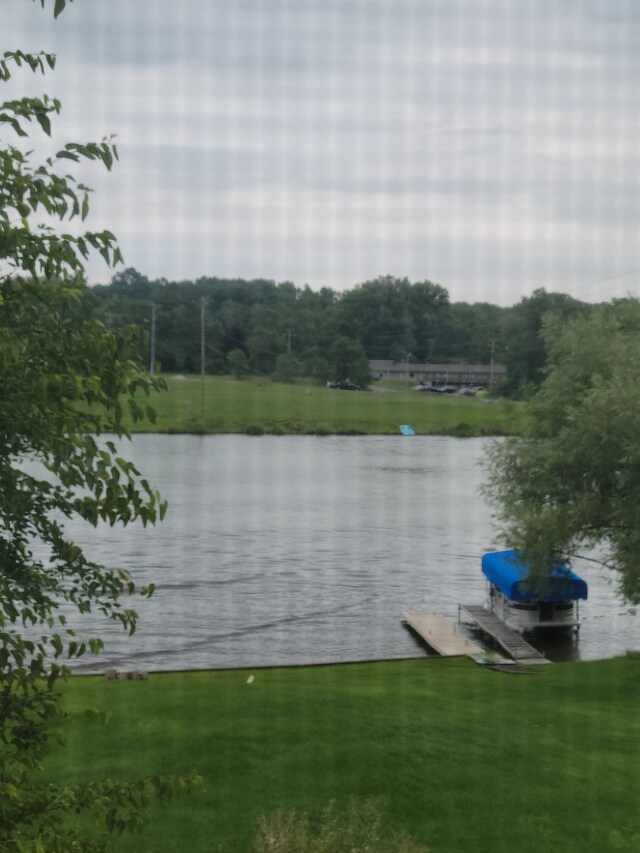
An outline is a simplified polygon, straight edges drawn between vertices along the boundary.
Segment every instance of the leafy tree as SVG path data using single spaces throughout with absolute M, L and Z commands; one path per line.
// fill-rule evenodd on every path
M 231 299 L 222 301 L 219 307 L 215 307 L 209 314 L 218 323 L 221 334 L 218 340 L 218 346 L 222 351 L 227 350 L 229 346 L 241 347 L 245 345 L 250 314 L 250 308 L 247 304 Z M 211 342 L 212 336 L 208 329 L 207 342 Z
M 360 343 L 339 336 L 330 348 L 328 358 L 330 364 L 331 378 L 335 381 L 342 381 L 348 379 L 363 387 L 369 385 L 372 380 L 369 362 Z
M 120 293 L 133 295 L 137 297 L 145 298 L 149 296 L 150 290 L 150 284 L 148 278 L 133 268 L 131 266 L 123 271 L 115 273 L 112 278 L 112 286 L 115 291 Z
M 283 382 L 292 382 L 301 372 L 301 365 L 297 357 L 287 353 L 285 353 L 277 357 L 276 364 L 276 369 L 273 377 L 278 381 Z
M 621 594 L 631 602 L 640 603 L 640 409 L 638 405 L 638 377 L 640 373 L 640 303 L 634 299 L 596 308 L 590 316 L 567 321 L 549 317 L 543 328 L 543 341 L 550 355 L 545 380 L 528 406 L 524 434 L 493 445 L 489 455 L 489 478 L 485 491 L 498 509 L 503 539 L 511 546 L 522 549 L 533 568 L 532 583 L 543 587 L 554 559 L 569 562 L 579 548 L 599 545 L 609 553 L 605 562 L 619 573 Z
M 486 303 L 473 303 L 458 302 L 449 304 L 439 330 L 433 332 L 438 335 L 438 340 L 433 340 L 433 352 L 442 361 L 478 363 L 489 363 L 493 348 L 495 362 L 503 363 L 504 355 L 501 344 L 500 324 L 503 317 L 510 310 Z
M 242 379 L 250 372 L 250 366 L 246 354 L 243 350 L 236 348 L 229 353 L 228 358 L 228 367 L 236 379 Z
M 251 327 L 247 342 L 252 366 L 260 373 L 269 374 L 274 370 L 277 357 L 285 351 L 286 345 L 284 331 L 280 328 L 282 324 L 280 313 L 277 306 L 271 303 L 254 305 L 251 311 Z
M 318 348 L 314 348 L 307 352 L 305 362 L 305 375 L 314 379 L 320 384 L 324 385 L 331 376 L 332 373 L 330 364 L 324 352 Z
M 586 304 L 574 299 L 566 294 L 548 293 L 543 289 L 537 289 L 530 297 L 526 297 L 504 314 L 503 319 L 502 337 L 505 362 L 508 373 L 508 382 L 504 391 L 513 396 L 519 396 L 526 387 L 536 388 L 543 379 L 547 353 L 544 338 L 541 334 L 545 317 L 551 315 L 567 320 L 573 317 L 586 314 L 588 310 Z
M 390 276 L 382 276 L 372 281 L 367 281 L 344 294 L 336 307 L 339 331 L 343 335 L 359 341 L 370 358 L 389 358 L 400 361 L 410 354 L 425 360 L 430 341 L 439 336 L 435 333 L 448 302 L 448 295 L 445 289 L 430 282 L 419 282 L 412 285 L 407 278 L 400 279 Z
M 151 796 L 193 784 L 194 778 L 142 780 L 134 784 L 100 783 L 60 787 L 39 782 L 34 772 L 55 736 L 53 724 L 61 712 L 57 683 L 68 671 L 64 661 L 101 648 L 100 639 L 79 637 L 73 629 L 74 614 L 98 611 L 134 633 L 137 613 L 122 602 L 125 594 L 141 593 L 125 570 L 110 570 L 91 561 L 65 533 L 64 519 L 76 516 L 90 523 L 152 523 L 165 512 L 160 496 L 118 452 L 112 440 L 99 444 L 96 437 L 105 432 L 126 437 L 125 413 L 135 421 L 154 414 L 137 400 L 163 385 L 141 372 L 135 351 L 136 330 L 114 332 L 76 309 L 84 293 L 83 260 L 95 249 L 111 264 L 121 259 L 111 232 L 60 233 L 46 222 L 87 217 L 89 189 L 68 174 L 69 163 L 95 159 L 110 168 L 118 153 L 111 142 L 66 145 L 39 165 L 14 140 L 27 139 L 30 122 L 50 134 L 51 118 L 60 112 L 59 101 L 46 97 L 7 101 L 0 105 L 0 128 L 10 136 L 0 142 L 0 430 L 0 848 L 5 851 L 101 849 L 100 841 L 82 841 L 74 824 L 80 810 L 102 816 L 105 830 L 121 830 L 141 824 L 140 809 Z M 7 81 L 17 66 L 39 73 L 55 66 L 55 56 L 12 51 L 0 59 L 0 80 Z M 54 11 L 57 17 L 66 2 L 56 0 Z

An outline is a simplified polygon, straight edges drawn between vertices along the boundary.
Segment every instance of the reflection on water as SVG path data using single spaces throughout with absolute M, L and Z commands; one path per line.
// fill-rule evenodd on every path
M 89 529 L 75 522 L 71 531 L 97 561 L 130 568 L 139 584 L 156 583 L 154 598 L 139 603 L 140 622 L 137 634 L 129 639 L 114 625 L 93 622 L 84 629 L 106 637 L 107 647 L 97 664 L 163 669 L 269 665 L 414 656 L 425 653 L 400 621 L 403 609 L 425 606 L 455 617 L 459 602 L 484 602 L 484 584 L 480 569 L 480 555 L 492 545 L 491 513 L 477 490 L 483 475 L 479 466 L 484 440 L 435 437 L 328 437 L 164 436 L 137 436 L 125 452 L 163 493 L 171 505 L 164 523 L 154 529 Z M 637 619 L 616 599 L 611 575 L 591 562 L 575 566 L 590 584 L 590 600 L 582 606 L 584 623 L 578 644 L 570 638 L 545 639 L 544 651 L 552 658 L 596 658 L 610 656 L 640 645 Z

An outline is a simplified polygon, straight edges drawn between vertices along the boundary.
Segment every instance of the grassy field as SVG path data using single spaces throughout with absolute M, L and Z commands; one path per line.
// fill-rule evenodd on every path
M 412 392 L 409 388 L 377 386 L 377 391 L 348 392 L 312 385 L 276 383 L 266 379 L 238 381 L 230 377 L 208 376 L 204 384 L 204 418 L 202 403 L 202 385 L 199 377 L 167 378 L 169 392 L 154 396 L 150 401 L 157 413 L 156 425 L 146 424 L 134 427 L 138 431 L 276 434 L 397 434 L 399 424 L 410 424 L 418 434 L 448 434 L 460 436 L 508 434 L 517 431 L 521 406 L 512 402 Z
M 67 709 L 75 712 L 89 706 L 112 711 L 113 719 L 107 725 L 76 720 L 68 724 L 68 747 L 46 761 L 45 776 L 59 780 L 118 778 L 195 770 L 204 776 L 204 787 L 196 794 L 150 810 L 150 825 L 144 835 L 123 837 L 113 849 L 127 851 L 227 851 L 237 853 L 251 850 L 258 815 L 283 807 L 319 812 L 330 799 L 344 804 L 350 796 L 385 798 L 390 827 L 405 830 L 433 851 L 488 851 L 492 853 L 636 851 L 640 849 L 640 714 L 640 661 L 628 657 L 605 661 L 539 667 L 533 675 L 508 675 L 480 668 L 465 660 L 419 660 L 310 668 L 256 670 L 251 685 L 246 671 L 151 675 L 148 682 L 108 682 L 98 677 L 74 677 L 65 689 Z

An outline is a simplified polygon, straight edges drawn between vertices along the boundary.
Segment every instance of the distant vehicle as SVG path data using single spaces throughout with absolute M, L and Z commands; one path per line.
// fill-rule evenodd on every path
M 445 385 L 437 386 L 430 383 L 420 383 L 420 384 L 412 386 L 412 390 L 417 391 L 428 392 L 440 394 L 456 394 L 468 396 L 474 396 L 477 392 L 485 390 L 478 386 L 471 386 L 459 388 L 451 385 Z
M 441 386 L 429 385 L 424 386 L 416 386 L 413 390 L 422 390 L 438 394 L 455 394 L 458 390 L 456 386 L 446 385 Z
M 335 389 L 357 391 L 361 390 L 361 386 L 351 382 L 351 381 L 347 379 L 342 381 L 334 382 L 327 382 L 326 387 Z

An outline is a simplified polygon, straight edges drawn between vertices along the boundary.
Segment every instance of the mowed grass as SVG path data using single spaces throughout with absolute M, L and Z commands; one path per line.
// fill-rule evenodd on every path
M 237 380 L 230 377 L 207 376 L 204 383 L 204 407 L 200 377 L 189 376 L 184 378 L 167 377 L 169 392 L 153 396 L 149 401 L 157 413 L 156 423 L 133 424 L 135 431 L 222 433 L 321 434 L 398 434 L 399 424 L 410 424 L 418 434 L 448 434 L 461 436 L 510 434 L 517 431 L 522 407 L 514 402 L 439 395 L 388 388 L 355 392 L 331 389 L 311 384 L 283 384 L 264 379 Z
M 247 683 L 249 670 L 151 675 L 148 682 L 106 681 L 99 677 L 74 677 L 65 688 L 65 704 L 72 713 L 89 706 L 112 711 L 112 721 L 106 725 L 77 718 L 68 723 L 68 745 L 46 761 L 44 776 L 61 782 L 106 778 L 131 779 L 147 774 L 198 771 L 205 781 L 199 792 L 150 809 L 148 829 L 141 835 L 126 835 L 114 844 L 114 851 L 230 851 L 251 851 L 258 815 L 283 807 L 317 814 L 331 799 L 342 805 L 351 797 L 384 797 L 389 829 L 404 829 L 433 851 L 578 852 L 640 849 L 640 714 L 640 660 L 629 658 L 539 667 L 533 675 L 508 675 L 480 668 L 465 660 L 419 660 L 307 668 L 255 670 L 253 683 Z

